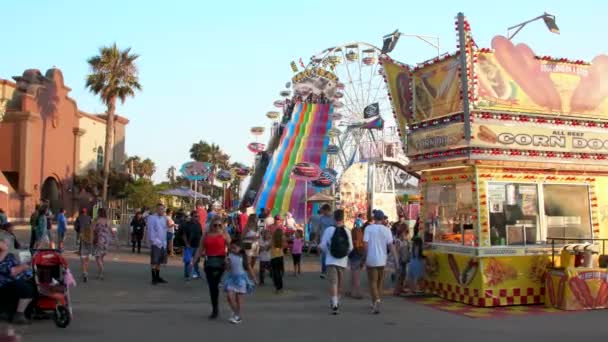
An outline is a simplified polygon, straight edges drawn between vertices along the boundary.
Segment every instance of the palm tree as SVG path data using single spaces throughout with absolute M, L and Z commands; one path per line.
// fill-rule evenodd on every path
M 115 113 L 117 100 L 124 104 L 127 97 L 134 97 L 136 89 L 138 92 L 142 88 L 139 83 L 137 67 L 135 63 L 139 55 L 131 53 L 131 47 L 120 51 L 115 42 L 113 45 L 99 48 L 99 55 L 91 57 L 87 60 L 90 68 L 90 73 L 86 79 L 86 88 L 96 95 L 100 96 L 101 101 L 107 106 L 107 116 L 105 145 L 103 165 L 103 179 L 102 200 L 107 203 L 108 185 L 108 181 L 110 173 L 110 159 L 112 155 L 113 147 L 113 140 Z
M 206 142 L 201 140 L 200 142 L 193 144 L 190 150 L 190 154 L 192 159 L 200 162 L 207 162 L 211 163 L 214 167 L 224 169 L 228 168 L 230 156 L 223 152 L 219 146 L 213 143 L 210 144 Z
M 152 179 L 151 178 L 156 171 L 156 165 L 151 159 L 147 158 L 141 162 L 141 171 L 144 177 L 148 179 Z
M 176 168 L 173 166 L 171 166 L 167 171 L 167 177 L 171 185 L 174 185 L 176 181 Z
M 131 156 L 133 157 L 128 157 L 125 161 L 125 166 L 131 175 L 135 178 L 136 174 L 138 177 L 140 174 L 139 170 L 141 169 L 141 160 L 139 156 Z

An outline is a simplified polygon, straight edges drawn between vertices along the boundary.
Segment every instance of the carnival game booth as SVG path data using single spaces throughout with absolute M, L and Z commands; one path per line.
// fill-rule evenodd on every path
M 608 85 L 608 56 L 599 55 L 589 63 L 536 55 L 527 45 L 515 43 L 500 35 L 492 39 L 492 49 L 478 48 L 472 37 L 469 24 L 463 14 L 459 14 L 456 21 L 458 50 L 412 68 L 385 57 L 381 62 L 402 136 L 406 137 L 410 170 L 421 174 L 421 224 L 428 247 L 426 254 L 426 291 L 447 299 L 482 307 L 544 303 L 547 292 L 545 277 L 552 261 L 552 238 L 565 239 L 557 244 L 560 249 L 575 238 L 593 245 L 593 238 L 606 238 L 608 234 Z

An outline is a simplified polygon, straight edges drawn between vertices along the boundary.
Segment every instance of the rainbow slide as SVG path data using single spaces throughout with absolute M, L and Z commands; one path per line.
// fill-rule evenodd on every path
M 303 223 L 305 215 L 305 182 L 296 180 L 290 177 L 291 171 L 294 165 L 300 162 L 310 162 L 325 168 L 327 161 L 325 150 L 329 142 L 328 131 L 331 126 L 329 116 L 334 108 L 329 104 L 304 103 L 298 102 L 294 107 L 292 118 L 285 128 L 278 148 L 275 152 L 266 170 L 261 189 L 258 194 L 255 207 L 257 212 L 262 208 L 271 208 L 272 215 L 283 214 L 288 211 L 292 213 L 297 222 Z M 311 196 L 316 190 L 308 184 L 308 195 Z

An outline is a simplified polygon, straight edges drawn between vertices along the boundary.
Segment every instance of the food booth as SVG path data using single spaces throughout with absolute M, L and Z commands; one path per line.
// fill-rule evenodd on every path
M 381 61 L 395 115 L 406 144 L 410 170 L 421 175 L 421 226 L 426 245 L 426 291 L 447 299 L 482 307 L 547 303 L 564 308 L 601 308 L 608 294 L 605 265 L 601 269 L 598 262 L 604 253 L 595 239 L 607 238 L 608 229 L 608 55 L 599 55 L 589 62 L 535 55 L 531 48 L 501 36 L 493 37 L 491 48 L 479 48 L 473 38 L 468 20 L 460 13 L 455 22 L 458 40 L 458 50 L 412 67 L 396 62 L 386 55 Z M 595 248 L 594 263 L 563 264 L 562 254 L 577 254 L 573 247 L 583 250 L 588 246 Z M 562 296 L 569 300 L 549 300 Z

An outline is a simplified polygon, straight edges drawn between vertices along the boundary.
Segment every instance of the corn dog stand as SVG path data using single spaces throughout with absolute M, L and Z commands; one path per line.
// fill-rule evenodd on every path
M 535 55 L 531 48 L 501 36 L 493 37 L 491 48 L 479 48 L 473 38 L 469 24 L 463 14 L 459 14 L 455 21 L 458 50 L 412 67 L 396 62 L 386 55 L 381 61 L 395 116 L 405 141 L 410 170 L 421 175 L 421 226 L 426 244 L 426 291 L 447 299 L 482 307 L 547 303 L 554 305 L 550 298 L 566 297 L 555 306 L 562 308 L 595 308 L 578 280 L 573 280 L 574 291 L 568 286 L 571 279 L 588 277 L 598 280 L 591 291 L 594 299 L 608 291 L 605 267 L 561 266 L 563 249 L 576 256 L 580 248 L 595 248 L 599 260 L 603 252 L 597 243 L 608 237 L 608 93 L 608 56 L 600 55 L 588 63 Z M 575 300 L 585 297 L 585 304 L 574 304 Z M 583 296 L 569 295 L 573 291 L 583 292 Z

